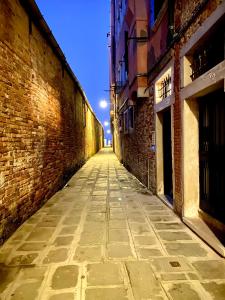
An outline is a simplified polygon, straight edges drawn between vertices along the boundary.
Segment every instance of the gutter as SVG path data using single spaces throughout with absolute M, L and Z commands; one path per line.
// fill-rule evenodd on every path
M 101 126 L 102 126 L 101 122 L 99 121 L 94 112 L 81 85 L 79 81 L 73 72 L 67 61 L 65 56 L 48 25 L 45 20 L 38 7 L 35 1 L 36 0 L 19 0 L 20 3 L 27 13 L 30 20 L 31 21 L 35 24 L 42 34 L 43 36 L 48 42 L 53 50 L 55 54 L 59 59 L 61 61 L 62 65 L 76 84 L 82 95 L 88 107 L 94 116 Z

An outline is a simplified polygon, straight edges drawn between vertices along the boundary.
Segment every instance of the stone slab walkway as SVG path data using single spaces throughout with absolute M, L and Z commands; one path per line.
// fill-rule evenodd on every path
M 149 195 L 145 189 L 118 161 L 110 149 L 105 149 L 92 158 L 75 174 L 66 187 L 53 196 L 39 211 L 23 224 L 5 244 L 0 248 L 0 299 L 29 300 L 37 299 L 42 300 L 48 299 L 53 300 L 139 300 L 143 299 L 160 300 L 165 299 L 184 300 L 213 299 L 220 300 L 225 299 L 225 260 L 221 258 L 186 227 L 175 214 L 156 197 Z

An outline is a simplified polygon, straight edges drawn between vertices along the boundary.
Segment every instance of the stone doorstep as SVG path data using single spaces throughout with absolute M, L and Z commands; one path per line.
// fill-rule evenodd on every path
M 183 217 L 183 222 L 193 231 L 204 241 L 218 253 L 223 257 L 225 257 L 225 248 L 223 245 L 217 238 L 214 234 L 206 224 L 200 217 L 192 217 L 194 218 Z

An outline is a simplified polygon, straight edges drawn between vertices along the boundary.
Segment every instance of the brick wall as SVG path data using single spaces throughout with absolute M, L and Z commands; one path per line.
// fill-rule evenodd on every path
M 71 175 L 92 155 L 102 147 L 103 132 L 101 126 L 95 117 L 79 85 L 64 66 L 56 52 L 41 32 L 38 26 L 32 22 L 32 29 L 28 15 L 18 0 L 0 0 L 0 7 L 0 150 L 0 244 L 4 241 L 16 227 L 29 217 L 33 213 L 62 186 Z
M 154 124 L 154 101 L 153 96 L 142 100 L 140 99 L 137 100 L 134 109 L 134 132 L 127 134 L 123 134 L 122 138 L 123 148 L 123 163 L 144 185 L 148 186 L 154 193 L 156 188 L 155 183 L 155 176 L 156 172 L 155 167 L 155 153 L 150 150 L 151 144 L 152 132 L 154 132 L 155 125 Z M 148 179 L 148 172 L 151 175 Z

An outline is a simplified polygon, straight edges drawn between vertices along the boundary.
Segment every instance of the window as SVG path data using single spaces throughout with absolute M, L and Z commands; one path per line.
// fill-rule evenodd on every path
M 129 111 L 129 128 L 132 129 L 134 128 L 134 108 L 135 107 L 131 106 L 128 111 Z
M 225 56 L 224 50 L 225 46 L 225 32 L 224 28 L 225 24 L 224 20 L 224 25 L 220 28 L 217 29 L 213 34 L 213 35 L 208 38 L 204 43 L 200 44 L 196 50 L 195 50 L 190 59 L 191 65 L 191 73 L 190 78 L 191 76 L 192 82 L 194 80 L 224 60 Z
M 124 133 L 128 133 L 132 131 L 134 128 L 134 108 L 135 107 L 131 106 L 124 112 Z
M 152 27 L 154 24 L 162 7 L 165 0 L 150 0 L 150 26 Z
M 159 88 L 158 86 L 159 92 L 159 96 L 162 100 L 166 98 L 170 95 L 171 95 L 171 76 L 169 73 L 160 83 Z
M 125 85 L 127 83 L 128 75 L 126 63 L 125 54 L 124 55 L 122 59 L 119 63 L 119 65 L 117 73 L 117 93 L 120 93 L 122 89 Z
M 129 121 L 128 116 L 128 111 L 127 109 L 124 113 L 124 133 L 128 133 L 129 129 L 129 126 L 128 119 Z
M 119 0 L 117 3 L 116 20 L 117 21 L 116 28 L 116 38 L 118 39 L 120 31 L 121 31 L 121 29 L 126 12 L 127 4 L 127 0 Z
M 172 71 L 170 67 L 157 81 L 155 86 L 156 94 L 156 103 L 161 101 L 165 99 L 171 95 L 172 93 Z

